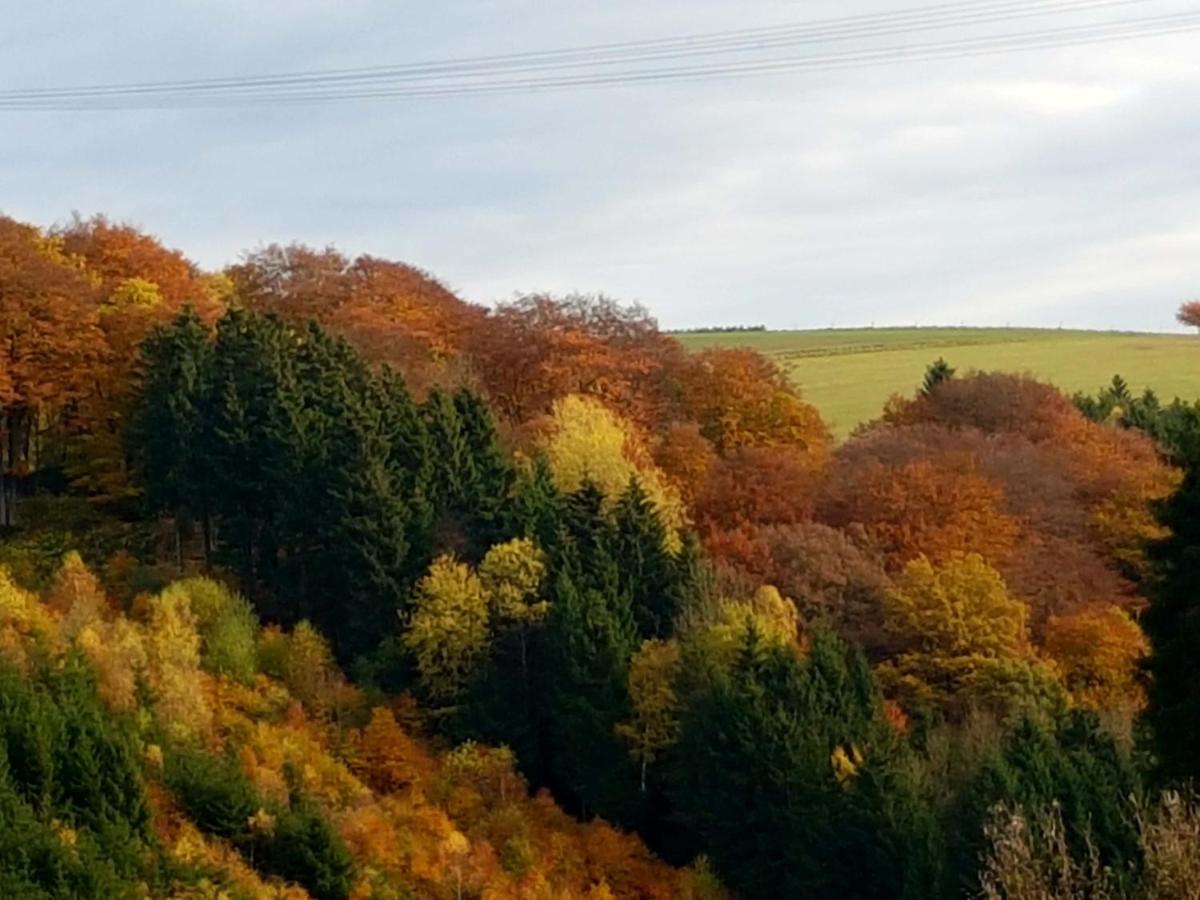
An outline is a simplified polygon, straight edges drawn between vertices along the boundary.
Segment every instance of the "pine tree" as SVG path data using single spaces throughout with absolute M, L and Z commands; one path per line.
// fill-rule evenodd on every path
M 559 529 L 562 512 L 563 499 L 555 485 L 550 467 L 544 456 L 539 454 L 528 469 L 519 475 L 514 486 L 510 502 L 504 507 L 507 521 L 505 530 L 511 535 L 528 537 L 544 548 L 553 547 Z
M 471 511 L 476 539 L 486 548 L 500 538 L 500 515 L 513 483 L 512 467 L 501 446 L 491 412 L 480 396 L 466 389 L 462 389 L 454 395 L 453 402 L 461 423 L 470 453 L 470 469 L 466 495 L 461 499 L 465 509 Z
M 297 395 L 295 375 L 289 351 L 295 339 L 278 320 L 232 309 L 219 323 L 205 395 L 210 410 L 200 440 L 204 463 L 203 483 L 219 521 L 221 554 L 236 568 L 247 593 L 259 603 L 266 603 L 268 619 L 283 611 L 266 602 L 275 590 L 279 526 L 286 512 L 285 504 L 302 480 L 295 468 L 297 460 L 295 416 Z

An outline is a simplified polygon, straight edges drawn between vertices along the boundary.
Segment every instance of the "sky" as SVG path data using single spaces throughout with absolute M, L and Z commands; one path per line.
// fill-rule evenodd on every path
M 219 268 L 262 243 L 298 241 L 398 259 L 428 270 L 466 299 L 489 304 L 531 291 L 600 293 L 646 306 L 666 328 L 751 324 L 791 328 L 942 324 L 1177 330 L 1173 313 L 1181 301 L 1200 296 L 1200 31 L 1120 43 L 858 69 L 502 96 L 352 102 L 308 107 L 45 112 L 0 110 L 0 213 L 44 225 L 98 212 L 140 226 L 208 268 Z M 2 2 L 0 6 L 0 90 L 264 74 L 381 65 L 665 37 L 909 9 L 932 0 L 602 0 L 288 0 L 162 0 Z M 1120 8 L 1075 12 L 1028 22 L 811 48 L 813 53 L 1197 10 L 1195 0 L 1145 0 Z

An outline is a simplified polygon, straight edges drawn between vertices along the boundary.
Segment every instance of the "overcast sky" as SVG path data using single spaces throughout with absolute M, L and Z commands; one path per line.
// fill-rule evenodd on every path
M 796 327 L 904 324 L 1007 324 L 1171 330 L 1177 303 L 1200 293 L 1200 32 L 1123 43 L 832 72 L 500 97 L 344 104 L 316 108 L 91 112 L 0 112 L 0 211 L 47 226 L 77 210 L 132 221 L 208 267 L 220 267 L 259 243 L 295 240 L 400 259 L 428 269 L 469 300 L 488 302 L 533 290 L 600 292 L 646 305 L 668 328 L 743 322 Z M 0 2 L 0 89 L 255 74 L 378 65 L 772 25 L 916 6 L 932 0 L 653 0 L 478 0 L 474 2 L 162 0 Z M 1131 7 L 973 30 L 992 33 L 1194 10 L 1195 0 L 1148 0 Z

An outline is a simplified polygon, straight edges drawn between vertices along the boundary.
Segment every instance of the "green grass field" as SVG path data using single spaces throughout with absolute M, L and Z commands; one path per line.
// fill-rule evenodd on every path
M 843 438 L 858 424 L 877 416 L 891 393 L 911 394 L 919 384 L 927 365 L 941 355 L 962 373 L 973 369 L 1028 373 L 1070 392 L 1083 390 L 1091 392 L 1108 383 L 1114 374 L 1121 374 L 1136 392 L 1151 386 L 1165 401 L 1177 396 L 1190 400 L 1200 397 L 1200 337 L 1135 333 L 1026 329 L 951 328 L 884 328 L 782 332 L 692 333 L 677 336 L 690 350 L 713 346 L 750 346 L 776 359 L 788 370 L 809 400 L 817 406 L 836 435 Z

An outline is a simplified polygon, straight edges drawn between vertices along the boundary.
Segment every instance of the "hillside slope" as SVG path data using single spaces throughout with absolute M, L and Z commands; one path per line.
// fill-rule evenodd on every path
M 139 595 L 126 615 L 73 553 L 40 596 L 22 588 L 0 570 L 0 896 L 319 897 L 655 898 L 723 896 L 703 870 L 678 872 L 656 861 L 638 840 L 597 820 L 582 825 L 559 810 L 545 792 L 530 799 L 510 753 L 469 743 L 438 753 L 412 733 L 414 715 L 404 705 L 376 706 L 337 672 L 324 639 L 303 623 L 291 633 L 258 629 L 245 602 L 207 578 L 182 580 L 153 595 Z

